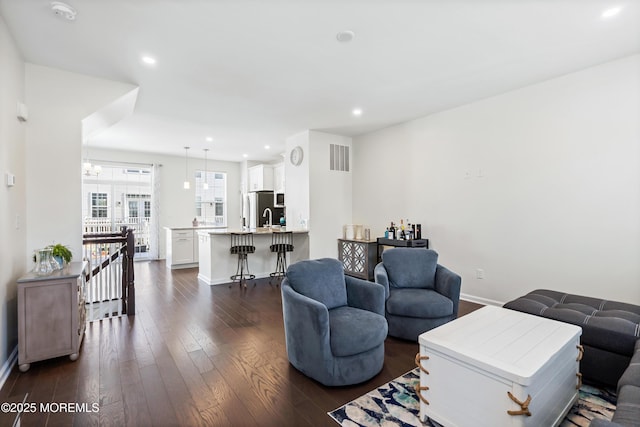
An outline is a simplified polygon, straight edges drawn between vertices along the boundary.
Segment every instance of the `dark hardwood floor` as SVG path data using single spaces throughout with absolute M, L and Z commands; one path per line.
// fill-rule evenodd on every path
M 262 281 L 244 291 L 237 287 L 203 285 L 197 282 L 197 269 L 167 270 L 163 261 L 135 263 L 137 308 L 136 316 L 103 320 L 88 324 L 80 355 L 75 363 L 64 357 L 32 364 L 28 372 L 21 374 L 15 366 L 0 393 L 0 402 L 21 402 L 27 393 L 26 402 L 36 403 L 36 412 L 22 414 L 21 426 L 174 426 L 336 426 L 326 413 L 414 368 L 414 358 L 418 350 L 418 344 L 390 338 L 385 341 L 385 366 L 377 376 L 363 384 L 348 387 L 328 388 L 304 376 L 288 363 L 284 340 L 280 288 Z M 85 404 L 67 409 L 54 407 L 52 411 L 40 412 L 39 404 L 48 402 Z M 478 305 L 461 301 L 460 316 L 476 309 Z M 11 425 L 15 415 L 0 413 L 0 426 Z M 99 411 L 93 412 L 92 404 L 97 404 Z

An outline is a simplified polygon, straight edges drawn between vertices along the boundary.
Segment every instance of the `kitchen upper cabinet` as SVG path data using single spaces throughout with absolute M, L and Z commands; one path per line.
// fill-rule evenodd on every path
M 248 168 L 248 187 L 249 191 L 270 191 L 274 190 L 273 170 L 273 166 L 269 165 L 261 164 Z
M 277 193 L 285 193 L 285 171 L 284 164 L 279 164 L 274 166 L 273 170 L 274 192 Z

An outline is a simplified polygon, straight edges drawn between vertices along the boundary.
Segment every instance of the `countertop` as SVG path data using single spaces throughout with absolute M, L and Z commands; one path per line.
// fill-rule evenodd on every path
M 232 233 L 236 233 L 249 232 L 254 233 L 254 235 L 260 235 L 265 234 L 269 235 L 275 232 L 291 231 L 295 234 L 305 234 L 309 232 L 309 230 L 299 230 L 275 228 L 267 228 L 251 229 L 243 231 L 238 229 L 234 229 L 220 228 L 221 229 L 207 230 L 202 230 L 202 232 L 212 235 L 218 234 L 223 235 L 228 235 Z
M 226 229 L 226 227 L 217 226 L 199 225 L 200 226 L 176 227 L 166 227 L 165 225 L 164 229 L 169 230 L 196 230 L 217 229 Z

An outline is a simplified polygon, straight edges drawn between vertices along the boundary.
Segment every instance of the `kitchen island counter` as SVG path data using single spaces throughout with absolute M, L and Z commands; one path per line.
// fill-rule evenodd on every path
M 209 285 L 214 285 L 232 282 L 230 278 L 236 271 L 238 256 L 230 254 L 230 233 L 239 233 L 243 231 L 230 229 L 216 229 L 214 230 L 201 230 L 197 231 L 199 250 L 199 270 L 198 279 Z M 293 235 L 294 252 L 287 252 L 287 265 L 302 260 L 309 259 L 309 247 L 308 230 L 266 229 L 262 228 L 257 230 L 248 230 L 253 233 L 255 252 L 248 255 L 248 263 L 250 272 L 258 278 L 269 277 L 269 273 L 273 272 L 276 267 L 276 254 L 270 251 L 270 247 L 272 240 L 272 234 L 281 231 L 291 231 Z
M 166 231 L 166 240 L 165 244 L 166 252 L 166 267 L 170 269 L 188 268 L 197 267 L 199 258 L 198 247 L 197 231 L 207 230 L 222 229 L 226 230 L 226 228 L 207 225 L 201 225 L 199 226 L 173 227 L 163 227 Z
M 283 232 L 287 232 L 289 231 L 295 234 L 306 234 L 310 231 L 306 230 L 296 230 L 284 228 L 266 228 L 250 229 L 244 230 L 223 228 L 219 228 L 214 230 L 200 230 L 201 232 L 212 234 L 220 234 L 229 235 L 233 233 L 253 233 L 254 235 L 261 234 L 271 235 L 272 233 Z M 197 233 L 199 230 L 196 230 Z

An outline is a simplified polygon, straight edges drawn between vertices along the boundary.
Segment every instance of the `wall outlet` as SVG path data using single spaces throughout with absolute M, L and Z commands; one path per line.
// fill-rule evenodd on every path
M 476 278 L 479 279 L 484 279 L 484 274 L 485 274 L 483 269 L 476 269 Z

